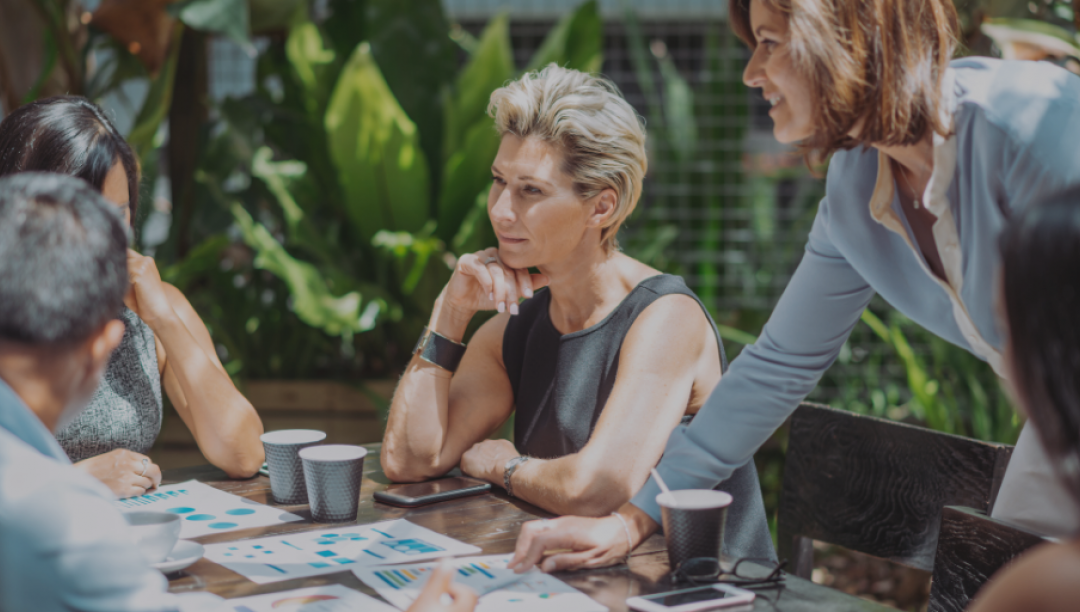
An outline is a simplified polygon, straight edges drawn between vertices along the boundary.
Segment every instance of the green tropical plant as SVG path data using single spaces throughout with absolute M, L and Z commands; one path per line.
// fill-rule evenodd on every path
M 514 67 L 507 15 L 493 17 L 473 44 L 456 43 L 438 0 L 370 0 L 357 12 L 357 2 L 331 2 L 335 15 L 322 24 L 297 19 L 283 42 L 271 44 L 258 58 L 257 91 L 243 100 L 228 100 L 218 109 L 220 120 L 210 130 L 197 178 L 200 200 L 218 204 L 203 212 L 205 227 L 232 225 L 232 235 L 251 251 L 250 270 L 226 270 L 237 286 L 207 279 L 220 273 L 212 257 L 203 259 L 199 274 L 187 274 L 190 287 L 215 287 L 221 301 L 240 300 L 248 282 L 273 276 L 278 287 L 263 305 L 237 302 L 239 309 L 258 313 L 283 299 L 287 309 L 325 341 L 335 336 L 345 358 L 358 354 L 387 364 L 404 354 L 423 326 L 457 256 L 495 243 L 486 212 L 486 192 L 499 139 L 486 109 L 490 93 L 518 74 Z M 591 0 L 558 21 L 528 65 L 530 69 L 553 63 L 592 72 L 600 68 L 602 31 L 596 0 Z M 255 367 L 242 332 L 216 325 L 228 353 Z M 218 231 L 195 237 L 209 250 L 227 248 Z M 259 317 L 238 329 L 265 329 Z M 467 56 L 459 70 L 458 54 Z

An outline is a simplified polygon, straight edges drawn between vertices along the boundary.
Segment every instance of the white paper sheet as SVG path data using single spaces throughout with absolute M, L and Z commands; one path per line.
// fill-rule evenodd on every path
M 123 511 L 156 511 L 176 513 L 182 517 L 181 539 L 188 539 L 210 534 L 304 520 L 300 516 L 219 490 L 195 480 L 182 483 L 162 486 L 143 495 L 119 500 L 114 503 Z
M 205 557 L 257 583 L 265 583 L 337 572 L 360 566 L 380 565 L 432 559 L 450 556 L 476 554 L 480 549 L 416 525 L 403 519 L 358 526 L 326 527 L 319 530 L 207 545 Z
M 360 610 L 367 612 L 398 612 L 395 608 L 369 596 L 341 585 L 333 584 L 232 599 L 227 602 L 237 612 L 354 612 Z
M 535 570 L 519 575 L 505 567 L 512 555 L 496 555 L 454 559 L 451 563 L 456 569 L 455 581 L 470 587 L 481 595 L 476 612 L 606 612 L 607 608 L 558 579 Z M 388 601 L 404 611 L 415 600 L 438 563 L 418 563 L 414 564 L 353 568 L 354 574 Z

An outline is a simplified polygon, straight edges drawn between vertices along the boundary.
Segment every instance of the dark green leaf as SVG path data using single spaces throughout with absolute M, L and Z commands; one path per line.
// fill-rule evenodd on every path
M 330 100 L 325 120 L 325 127 L 331 154 L 345 198 L 346 211 L 365 244 L 380 230 L 416 232 L 421 229 L 429 218 L 429 173 L 425 158 L 420 150 L 417 129 L 395 100 L 372 57 L 369 46 L 365 42 L 358 47 L 341 73 Z
M 549 33 L 527 66 L 526 71 L 539 69 L 551 63 L 589 73 L 599 72 L 602 64 L 603 26 L 596 0 L 589 0 L 578 7 L 575 11 L 564 16 Z
M 478 192 L 482 190 L 485 194 L 491 182 L 491 165 L 498 151 L 500 140 L 494 126 L 493 120 L 485 116 L 469 130 L 464 145 L 447 160 L 443 173 L 443 183 L 438 204 L 438 237 L 448 242 L 458 233 L 459 227 L 472 207 Z
M 169 7 L 169 12 L 175 16 L 182 22 L 196 30 L 222 34 L 233 40 L 249 54 L 254 57 L 255 49 L 250 40 L 248 4 L 246 0 L 184 0 Z
M 478 122 L 486 118 L 486 111 L 491 93 L 512 77 L 514 69 L 507 14 L 500 14 L 491 20 L 482 34 L 477 49 L 461 73 L 455 85 L 453 97 L 447 105 L 446 136 L 443 146 L 445 160 L 460 150 L 470 129 Z
M 162 143 L 155 141 L 160 125 L 168 114 L 171 103 L 180 46 L 179 41 L 183 31 L 183 24 L 177 23 L 174 29 L 172 39 L 174 43 L 167 58 L 158 75 L 151 80 L 149 91 L 143 105 L 135 119 L 134 125 L 127 139 L 144 166 L 150 163 L 149 158 Z
M 369 40 L 373 55 L 395 98 L 419 130 L 421 147 L 431 168 L 437 168 L 442 164 L 441 145 L 443 134 L 443 114 L 444 94 L 452 82 L 457 68 L 457 50 L 448 35 L 449 26 L 444 16 L 441 0 L 368 0 L 367 20 L 371 34 Z

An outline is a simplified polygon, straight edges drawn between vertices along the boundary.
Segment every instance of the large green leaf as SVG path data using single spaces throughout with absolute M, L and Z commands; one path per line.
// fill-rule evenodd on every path
M 286 54 L 297 82 L 302 90 L 303 102 L 309 116 L 314 118 L 321 117 L 325 110 L 332 84 L 332 76 L 335 70 L 335 52 L 324 44 L 323 37 L 317 26 L 310 22 L 303 22 L 291 28 L 286 44 Z
M 172 38 L 173 44 L 166 61 L 156 77 L 152 78 L 147 96 L 136 118 L 132 129 L 126 139 L 133 148 L 144 167 L 151 163 L 150 157 L 162 143 L 155 140 L 162 122 L 168 114 L 170 108 L 179 54 L 181 37 L 184 25 L 177 23 L 173 31 Z
M 564 16 L 550 32 L 530 61 L 527 70 L 535 70 L 552 63 L 565 67 L 591 73 L 599 72 L 602 64 L 602 21 L 596 0 L 589 0 L 578 7 L 575 11 Z
M 486 111 L 491 93 L 512 77 L 514 69 L 512 50 L 509 35 L 509 24 L 506 14 L 500 14 L 491 20 L 482 34 L 476 50 L 462 71 L 455 85 L 454 94 L 447 105 L 446 136 L 443 144 L 444 158 L 448 158 L 462 147 L 469 132 L 476 123 L 486 118 Z
M 362 42 L 342 70 L 330 100 L 325 119 L 325 128 L 331 154 L 345 198 L 346 211 L 359 235 L 367 244 L 379 230 L 416 232 L 421 229 L 429 217 L 429 173 L 426 161 L 419 148 L 419 138 L 416 127 L 395 100 L 372 57 L 369 45 Z
M 697 145 L 697 125 L 694 110 L 694 95 L 688 83 L 678 72 L 669 54 L 665 53 L 658 59 L 664 87 L 664 111 L 666 136 L 679 161 L 688 163 L 694 156 Z
M 491 181 L 491 165 L 498 151 L 500 141 L 492 120 L 487 116 L 476 122 L 466 137 L 464 145 L 447 160 L 443 175 L 443 182 L 439 200 L 437 235 L 448 244 L 460 230 L 460 226 L 473 207 L 478 192 L 482 191 L 486 194 Z
M 329 335 L 346 337 L 372 329 L 379 314 L 385 308 L 380 300 L 369 301 L 366 307 L 362 308 L 362 295 L 356 290 L 341 296 L 332 295 L 323 277 L 312 264 L 296 260 L 278 243 L 264 226 L 254 221 L 243 207 L 235 202 L 230 208 L 246 244 L 257 252 L 254 264 L 257 268 L 269 271 L 283 280 L 289 288 L 292 299 L 292 308 L 299 318 L 309 325 L 321 329 Z
M 323 24 L 330 42 L 337 55 L 341 58 L 346 58 L 350 55 L 360 42 L 366 39 L 368 30 L 366 16 L 367 0 L 328 0 L 327 5 L 329 14 Z
M 437 168 L 442 165 L 441 144 L 443 133 L 443 106 L 446 92 L 453 80 L 457 67 L 457 49 L 448 34 L 449 29 L 440 0 L 369 0 L 367 16 L 372 53 L 397 101 L 419 129 L 421 147 L 431 168 Z
M 250 17 L 247 0 L 185 0 L 169 7 L 169 12 L 182 22 L 196 30 L 223 34 L 234 41 L 253 57 L 256 51 L 250 39 L 249 28 Z

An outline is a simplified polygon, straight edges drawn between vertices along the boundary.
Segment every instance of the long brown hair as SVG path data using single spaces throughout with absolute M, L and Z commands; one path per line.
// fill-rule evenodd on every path
M 942 120 L 942 78 L 957 47 L 958 17 L 952 0 L 760 0 L 767 6 L 785 14 L 789 25 L 789 43 L 797 69 L 808 78 L 815 105 L 815 125 L 820 126 L 812 136 L 798 146 L 810 161 L 820 161 L 836 150 L 863 145 L 910 145 L 919 142 L 931 130 L 944 136 L 950 132 L 949 118 Z M 732 31 L 752 49 L 757 46 L 750 22 L 750 0 L 728 0 Z M 857 139 L 848 135 L 862 121 Z

